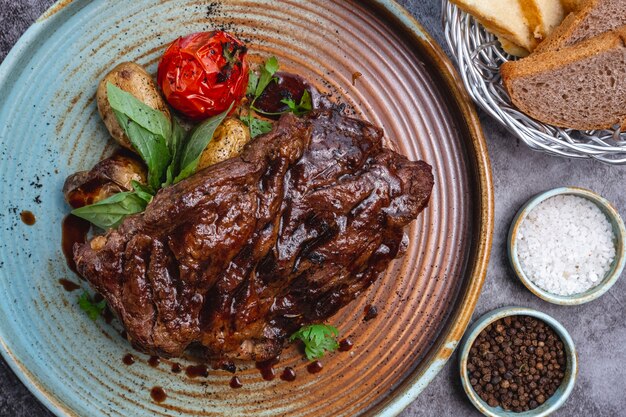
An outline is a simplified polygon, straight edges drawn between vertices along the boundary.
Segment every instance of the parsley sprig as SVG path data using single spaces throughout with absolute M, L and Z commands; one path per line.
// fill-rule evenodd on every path
M 305 326 L 290 336 L 289 341 L 292 342 L 298 340 L 302 341 L 305 347 L 305 354 L 308 360 L 310 361 L 322 358 L 327 351 L 331 352 L 338 349 L 339 345 L 337 339 L 339 332 L 334 326 L 322 324 L 313 324 Z
M 298 104 L 292 99 L 284 99 L 280 101 L 288 107 L 285 111 L 276 113 L 269 113 L 260 109 L 255 106 L 257 100 L 263 93 L 270 83 L 279 81 L 275 75 L 279 68 L 278 59 L 272 55 L 260 68 L 260 75 L 250 70 L 249 79 L 246 95 L 250 98 L 250 102 L 247 113 L 240 118 L 249 128 L 253 138 L 261 134 L 269 132 L 272 128 L 272 122 L 254 116 L 254 113 L 264 116 L 275 116 L 290 112 L 300 116 L 312 110 L 312 99 L 309 91 L 305 90 Z
M 86 312 L 89 318 L 94 321 L 101 315 L 104 310 L 106 306 L 106 301 L 104 300 L 96 303 L 85 290 L 79 298 L 78 303 L 81 309 Z

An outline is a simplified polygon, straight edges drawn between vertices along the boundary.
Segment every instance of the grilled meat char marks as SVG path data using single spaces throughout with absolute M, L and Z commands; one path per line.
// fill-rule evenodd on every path
M 304 118 L 284 115 L 272 131 L 250 143 L 241 156 L 212 166 L 177 184 L 160 191 L 144 213 L 128 217 L 117 229 L 75 248 L 74 254 L 78 270 L 107 301 L 123 322 L 130 341 L 138 348 L 149 353 L 178 357 L 191 343 L 203 345 L 208 357 L 265 360 L 280 353 L 285 338 L 303 324 L 325 320 L 364 291 L 386 268 L 391 260 L 401 255 L 407 243 L 403 228 L 418 216 L 427 204 L 433 184 L 430 165 L 412 161 L 382 146 L 382 131 L 366 122 L 342 116 L 335 111 L 317 111 Z

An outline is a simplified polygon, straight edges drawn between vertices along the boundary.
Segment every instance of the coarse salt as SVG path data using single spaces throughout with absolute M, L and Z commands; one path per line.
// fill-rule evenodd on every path
M 552 294 L 565 296 L 584 292 L 599 284 L 610 270 L 616 256 L 615 237 L 611 223 L 599 207 L 588 199 L 572 195 L 559 195 L 543 201 L 530 212 L 520 225 L 516 239 L 518 257 L 522 269 L 527 277 L 539 287 Z

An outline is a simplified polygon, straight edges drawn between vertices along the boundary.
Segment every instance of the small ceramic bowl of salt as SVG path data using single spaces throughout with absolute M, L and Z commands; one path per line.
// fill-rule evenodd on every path
M 565 187 L 548 191 L 535 196 L 522 207 L 515 217 L 509 232 L 508 245 L 509 258 L 515 272 L 524 285 L 537 296 L 549 302 L 564 305 L 578 305 L 594 300 L 610 289 L 620 276 L 626 262 L 625 244 L 626 234 L 624 223 L 616 209 L 604 198 L 589 190 L 573 187 Z

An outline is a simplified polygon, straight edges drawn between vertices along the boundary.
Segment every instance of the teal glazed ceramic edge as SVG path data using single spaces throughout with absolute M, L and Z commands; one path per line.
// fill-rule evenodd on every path
M 569 397 L 574 387 L 578 372 L 578 359 L 574 343 L 568 332 L 557 320 L 543 312 L 528 308 L 514 306 L 512 307 L 503 307 L 492 311 L 484 315 L 473 324 L 462 341 L 459 353 L 459 368 L 461 381 L 465 392 L 472 403 L 481 413 L 489 417 L 546 417 L 561 407 Z M 514 412 L 506 411 L 500 407 L 491 407 L 478 396 L 472 388 L 468 374 L 467 365 L 470 350 L 476 338 L 486 326 L 502 318 L 516 315 L 532 316 L 545 322 L 555 331 L 562 341 L 566 350 L 567 366 L 562 384 L 557 390 L 545 403 L 533 410 L 525 412 Z
M 510 227 L 507 242 L 508 259 L 516 275 L 525 286 L 534 294 L 540 298 L 551 303 L 562 305 L 578 305 L 593 301 L 608 291 L 620 277 L 626 264 L 626 251 L 625 247 L 626 237 L 626 229 L 623 221 L 619 213 L 610 202 L 593 191 L 577 187 L 561 187 L 538 194 L 529 200 L 517 213 Z M 548 292 L 538 286 L 525 275 L 517 255 L 517 248 L 516 237 L 520 226 L 529 213 L 542 202 L 557 195 L 572 195 L 585 198 L 596 204 L 611 222 L 615 236 L 616 258 L 610 270 L 599 284 L 582 293 L 568 296 L 557 295 Z
M 41 42 L 47 31 L 54 31 L 63 20 L 62 16 L 56 13 L 66 7 L 65 13 L 73 15 L 86 3 L 75 2 L 71 0 L 58 0 L 35 22 L 26 30 L 0 64 L 0 91 L 7 85 L 15 84 L 15 78 L 12 74 L 18 74 L 24 64 L 25 57 L 24 52 L 29 50 L 33 46 Z M 0 336 L 0 353 L 16 376 L 45 407 L 59 417 L 80 417 L 75 412 L 65 409 L 54 395 L 38 383 L 37 379 L 20 360 L 14 356 L 5 343 L 4 339 Z M 0 108 L 4 107 L 4 103 L 9 97 L 0 97 Z
M 435 377 L 443 368 L 459 344 L 467 328 L 483 285 L 490 256 L 492 240 L 494 216 L 493 187 L 490 162 L 486 145 L 479 120 L 473 105 L 454 66 L 438 44 L 431 37 L 416 19 L 394 0 L 376 0 L 375 3 L 380 4 L 398 20 L 414 36 L 434 51 L 434 57 L 440 67 L 448 85 L 455 94 L 456 103 L 460 106 L 468 125 L 476 152 L 482 159 L 477 165 L 480 172 L 480 191 L 483 195 L 483 200 L 486 204 L 481 209 L 481 230 L 477 231 L 483 238 L 477 256 L 477 267 L 472 273 L 473 280 L 470 284 L 473 288 L 468 291 L 468 298 L 473 299 L 470 307 L 457 313 L 455 330 L 451 331 L 451 335 L 443 345 L 438 347 L 430 366 L 408 385 L 400 389 L 400 394 L 378 410 L 377 415 L 384 417 L 393 417 L 398 415 L 417 398 L 422 391 Z

